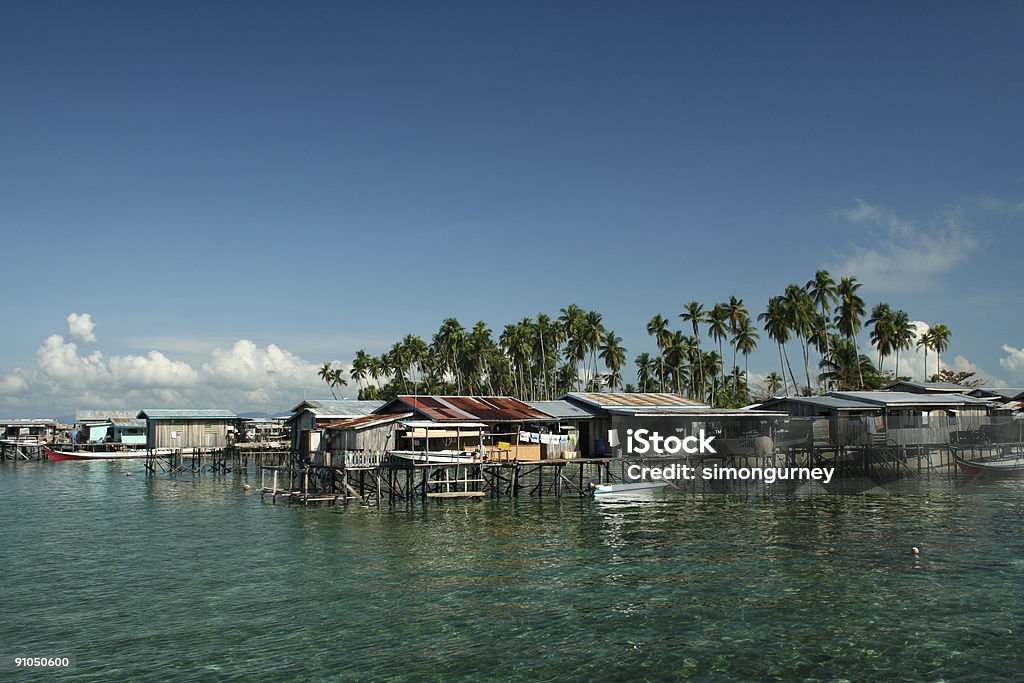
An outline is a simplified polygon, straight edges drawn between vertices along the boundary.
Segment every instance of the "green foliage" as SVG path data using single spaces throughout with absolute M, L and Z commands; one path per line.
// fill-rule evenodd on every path
M 731 295 L 727 301 L 707 307 L 698 301 L 686 302 L 678 316 L 684 330 L 673 330 L 670 320 L 660 314 L 652 317 L 645 328 L 658 352 L 640 352 L 629 366 L 621 337 L 605 327 L 601 313 L 571 304 L 561 309 L 557 318 L 541 313 L 504 326 L 497 338 L 482 320 L 468 330 L 454 318 L 445 319 L 429 343 L 409 334 L 378 357 L 358 350 L 350 372 L 361 399 L 385 400 L 403 394 L 476 395 L 513 395 L 526 400 L 547 400 L 572 391 L 679 392 L 717 407 L 740 407 L 751 402 L 748 362 L 761 337 L 743 300 Z M 796 393 L 808 395 L 830 390 L 882 389 L 899 375 L 900 354 L 916 345 L 934 353 L 936 369 L 940 367 L 939 355 L 947 349 L 951 333 L 945 325 L 936 325 L 919 339 L 907 313 L 880 303 L 873 307 L 866 325 L 878 359 L 878 367 L 859 349 L 857 336 L 864 326 L 865 304 L 858 292 L 862 285 L 850 276 L 837 282 L 823 269 L 804 285 L 789 284 L 781 295 L 770 297 L 765 310 L 756 316 L 768 339 L 777 346 L 779 366 L 755 392 L 760 397 Z M 346 383 L 340 370 L 325 362 L 320 375 L 333 391 Z M 788 347 L 796 341 L 805 372 L 794 371 Z M 878 371 L 885 359 L 894 355 L 896 373 Z M 818 356 L 818 375 L 811 376 L 812 351 Z M 936 376 L 959 377 L 944 370 Z M 709 351 L 702 347 L 704 339 L 712 342 Z M 743 370 L 736 365 L 743 356 Z

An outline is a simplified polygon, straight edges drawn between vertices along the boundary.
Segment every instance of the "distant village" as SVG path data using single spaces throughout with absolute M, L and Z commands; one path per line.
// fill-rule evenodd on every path
M 576 458 L 605 458 L 620 455 L 609 442 L 608 432 L 659 425 L 686 434 L 700 428 L 717 432 L 724 447 L 742 455 L 742 444 L 755 435 L 770 436 L 775 450 L 791 447 L 828 449 L 882 444 L 897 447 L 942 447 L 964 441 L 997 443 L 1021 442 L 1019 430 L 1024 423 L 1024 388 L 984 387 L 971 389 L 950 383 L 901 381 L 881 391 L 835 391 L 816 396 L 777 397 L 738 409 L 717 408 L 676 393 L 569 392 L 554 400 L 525 401 L 509 396 L 400 395 L 389 401 L 334 399 L 304 400 L 281 417 L 241 417 L 228 410 L 202 409 L 79 410 L 73 424 L 60 424 L 54 419 L 9 419 L 0 421 L 4 458 L 30 457 L 30 450 L 46 444 L 85 449 L 109 448 L 174 449 L 275 448 L 307 455 L 318 454 L 321 462 L 340 464 L 348 457 L 423 449 L 428 438 L 434 438 L 432 450 L 467 450 L 489 457 L 529 461 Z

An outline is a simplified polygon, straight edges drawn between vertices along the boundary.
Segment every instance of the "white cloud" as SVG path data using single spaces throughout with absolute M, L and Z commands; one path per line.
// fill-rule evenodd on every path
M 999 360 L 1000 365 L 1015 378 L 1024 379 L 1024 349 L 1018 348 L 1007 344 L 1003 344 L 1002 349 L 1007 355 Z
M 65 340 L 62 336 L 55 334 L 47 338 L 37 350 L 37 367 L 45 376 L 63 383 L 70 388 L 81 389 L 89 386 L 109 384 L 110 372 L 100 351 L 95 351 L 86 356 L 80 355 L 76 344 Z
M 888 290 L 924 290 L 938 285 L 943 275 L 950 272 L 976 250 L 978 243 L 974 228 L 959 208 L 950 209 L 936 216 L 923 227 L 897 215 L 889 209 L 857 199 L 855 207 L 836 211 L 836 216 L 854 226 L 848 251 L 835 269 L 842 275 L 855 277 L 869 289 Z
M 191 366 L 184 362 L 171 360 L 162 353 L 154 350 L 143 356 L 130 355 L 110 358 L 109 364 L 113 380 L 116 384 L 127 387 L 185 387 L 195 385 L 199 380 L 199 375 Z
M 229 350 L 214 348 L 211 361 L 202 364 L 202 371 L 205 380 L 218 387 L 235 387 L 258 391 L 257 395 L 267 398 L 268 393 L 288 387 L 314 386 L 322 381 L 317 376 L 318 366 L 305 360 L 294 354 L 273 344 L 261 349 L 251 340 L 237 340 Z
M 46 338 L 37 350 L 35 367 L 18 368 L 0 377 L 0 406 L 22 410 L 32 406 L 42 414 L 51 412 L 50 406 L 56 403 L 67 411 L 77 408 L 218 407 L 242 411 L 267 408 L 268 402 L 277 408 L 291 405 L 307 389 L 328 396 L 330 392 L 317 375 L 319 366 L 275 344 L 260 347 L 250 340 L 238 340 L 226 348 L 216 347 L 201 360 L 191 363 L 173 358 L 158 350 L 136 355 L 105 355 L 98 349 L 85 354 L 76 343 L 54 333 Z M 68 316 L 70 334 L 79 340 L 94 339 L 92 317 L 88 313 Z
M 75 338 L 84 343 L 97 342 L 97 338 L 93 332 L 95 325 L 89 313 L 83 314 L 72 313 L 66 318 L 70 335 Z

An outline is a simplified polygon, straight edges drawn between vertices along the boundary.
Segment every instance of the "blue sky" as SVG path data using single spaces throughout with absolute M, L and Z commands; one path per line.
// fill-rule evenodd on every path
M 286 406 L 301 398 L 311 365 L 350 358 L 358 347 L 377 353 L 408 332 L 428 337 L 446 316 L 493 327 L 570 304 L 599 309 L 633 355 L 654 348 L 643 329 L 654 313 L 674 316 L 690 298 L 709 304 L 739 295 L 757 312 L 789 282 L 805 282 L 819 267 L 860 278 L 868 305 L 883 300 L 930 324 L 943 321 L 954 333 L 946 359 L 1016 386 L 1024 381 L 1024 326 L 1016 293 L 1024 223 L 1023 5 L 1016 3 L 261 3 L 10 2 L 0 7 L 0 62 L 6 65 L 0 121 L 0 219 L 4 227 L 4 341 L 0 348 L 0 412 L 36 414 L 122 402 Z M 774 370 L 776 351 L 766 344 L 750 359 L 753 372 Z M 70 313 L 88 314 L 95 327 L 74 337 L 65 322 Z M 275 380 L 260 384 L 259 368 L 273 370 Z

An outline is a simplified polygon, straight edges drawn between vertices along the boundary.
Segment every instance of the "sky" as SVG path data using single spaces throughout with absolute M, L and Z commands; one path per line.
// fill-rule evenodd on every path
M 505 2 L 32 2 L 0 3 L 0 62 L 5 66 L 0 109 L 0 252 L 4 255 L 0 355 L 0 416 L 58 416 L 84 408 L 210 407 L 277 411 L 329 393 L 314 373 L 324 361 L 349 362 L 358 348 L 379 354 L 406 333 L 429 338 L 446 316 L 492 328 L 572 304 L 599 311 L 633 356 L 655 348 L 644 327 L 658 312 L 675 321 L 685 302 L 743 299 L 755 315 L 790 282 L 804 283 L 819 269 L 859 278 L 868 308 L 883 300 L 926 326 L 942 322 L 953 331 L 944 366 L 977 371 L 989 383 L 1024 386 L 1024 322 L 1017 292 L 1024 241 L 1024 82 L 1024 7 L 1021 3 Z M 765 339 L 749 361 L 754 374 L 777 370 L 777 350 Z

